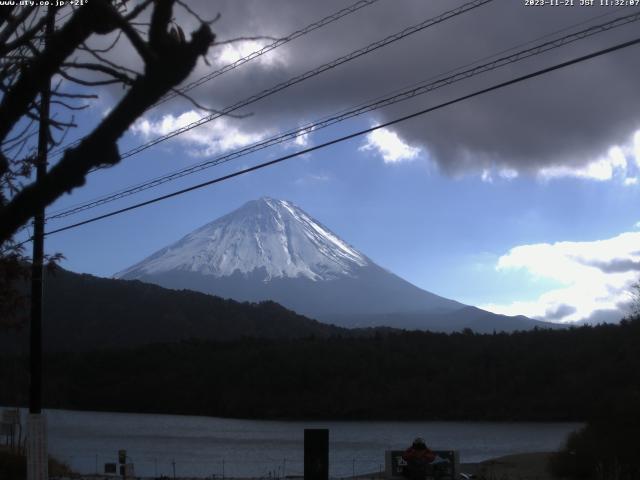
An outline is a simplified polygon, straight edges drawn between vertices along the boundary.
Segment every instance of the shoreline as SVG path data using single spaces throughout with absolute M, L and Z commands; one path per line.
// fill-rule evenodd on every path
M 556 452 L 533 452 L 531 453 L 518 453 L 494 458 L 478 462 L 461 463 L 459 473 L 471 475 L 476 479 L 525 480 L 555 480 L 553 476 L 547 471 L 547 467 L 550 457 Z M 377 472 L 369 474 L 357 475 L 354 477 L 346 477 L 346 478 L 379 480 L 387 477 Z
M 236 421 L 260 421 L 298 423 L 303 422 L 316 423 L 335 422 L 352 423 L 389 422 L 404 424 L 409 424 L 417 422 L 445 423 L 494 424 L 585 424 L 588 420 L 569 417 L 562 419 L 555 418 L 537 419 L 512 417 L 508 418 L 469 418 L 462 416 L 442 417 L 392 417 L 380 416 L 363 418 L 359 417 L 334 417 L 276 416 L 219 416 L 204 413 L 188 413 L 180 412 L 176 413 L 163 411 L 137 411 L 126 409 L 116 409 L 112 410 L 104 409 L 97 410 L 89 408 L 75 407 L 51 407 L 45 406 L 42 413 L 55 412 L 106 414 L 137 415 L 146 416 L 166 416 L 196 418 L 205 418 Z M 0 404 L 0 412 L 4 409 L 19 409 L 27 414 L 29 408 L 27 404 L 19 405 L 9 402 L 5 404 Z
M 547 470 L 549 460 L 555 452 L 537 452 L 535 453 L 524 453 L 508 455 L 483 461 L 478 463 L 468 463 L 460 464 L 460 472 L 476 475 L 477 478 L 496 478 L 508 480 L 514 479 L 521 480 L 553 480 L 554 478 Z
M 555 480 L 547 470 L 547 466 L 549 459 L 554 452 L 536 452 L 507 455 L 475 463 L 460 463 L 460 473 L 468 474 L 472 478 L 480 480 L 485 479 L 516 480 Z M 102 474 L 81 475 L 66 477 L 51 477 L 51 480 L 113 480 L 121 477 L 110 476 Z M 344 477 L 329 477 L 330 480 L 380 480 L 386 478 L 384 473 L 378 472 Z M 270 477 L 224 477 L 224 480 L 303 480 L 303 476 L 292 476 L 282 478 Z M 172 476 L 154 477 L 145 477 L 133 476 L 130 480 L 173 480 Z M 176 477 L 176 480 L 222 480 L 222 477 L 202 477 Z
M 57 444 L 56 456 L 77 472 L 83 472 L 74 478 L 101 479 L 114 478 L 94 473 L 102 470 L 102 463 L 113 460 L 116 450 L 105 447 L 100 437 L 106 432 L 117 440 L 117 447 L 135 452 L 158 436 L 163 440 L 166 429 L 188 428 L 189 435 L 177 435 L 190 446 L 205 447 L 205 452 L 196 459 L 189 454 L 176 456 L 179 479 L 211 478 L 210 473 L 220 473 L 222 462 L 226 461 L 227 479 L 247 478 L 269 480 L 280 480 L 273 469 L 270 478 L 267 471 L 270 464 L 263 468 L 259 461 L 254 469 L 241 465 L 245 460 L 234 453 L 234 447 L 267 449 L 270 456 L 287 459 L 287 473 L 301 474 L 302 469 L 298 451 L 288 448 L 260 443 L 264 436 L 280 440 L 289 439 L 299 447 L 303 428 L 316 427 L 305 422 L 272 422 L 204 417 L 162 416 L 100 412 L 93 412 L 55 409 L 48 411 L 53 443 Z M 522 452 L 550 452 L 562 447 L 561 437 L 566 439 L 565 429 L 556 427 L 550 421 L 548 430 L 541 429 L 540 422 L 524 422 L 511 428 L 504 428 L 500 422 L 371 422 L 371 428 L 363 433 L 357 423 L 351 426 L 340 421 L 319 426 L 329 428 L 335 435 L 331 443 L 354 437 L 365 443 L 367 455 L 380 459 L 374 462 L 361 451 L 355 451 L 349 444 L 333 446 L 339 454 L 331 468 L 336 478 L 352 478 L 351 458 L 358 459 L 358 469 L 354 469 L 358 479 L 381 479 L 377 466 L 385 464 L 380 445 L 371 443 L 371 439 L 379 436 L 397 444 L 397 438 L 413 438 L 417 433 L 428 432 L 433 444 L 452 446 L 465 453 L 459 472 L 473 474 L 485 472 L 484 477 L 526 479 L 547 480 L 546 465 L 549 454 L 526 454 Z M 171 444 L 162 440 L 143 456 L 134 454 L 137 478 L 154 479 L 154 461 L 158 462 L 155 472 L 172 478 L 170 460 L 174 454 L 170 448 Z M 87 430 L 82 433 L 89 446 L 80 450 L 57 430 L 65 425 L 85 424 Z M 213 439 L 228 450 L 222 452 L 207 443 L 198 442 L 191 428 Z M 500 445 L 505 448 L 475 449 L 479 445 L 484 445 L 492 439 L 500 439 Z M 261 432 L 248 436 L 218 435 L 217 431 L 234 432 Z M 140 429 L 143 434 L 132 439 L 128 437 L 132 428 Z M 520 441 L 532 438 L 541 434 L 539 442 Z M 581 425 L 566 425 L 567 433 Z M 479 453 L 493 453 L 490 458 Z M 216 475 L 215 480 L 222 480 L 222 475 Z

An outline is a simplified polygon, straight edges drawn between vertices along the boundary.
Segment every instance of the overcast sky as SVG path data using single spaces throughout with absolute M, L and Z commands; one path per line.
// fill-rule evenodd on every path
M 616 320 L 626 313 L 629 286 L 640 272 L 640 60 L 640 47 L 635 46 L 503 89 L 208 188 L 48 238 L 47 250 L 64 252 L 66 268 L 108 277 L 208 222 L 263 194 L 292 201 L 375 261 L 425 290 L 499 313 L 522 314 L 541 319 L 566 322 Z M 321 74 L 240 110 L 243 118 L 224 117 L 128 159 L 115 168 L 92 175 L 86 186 L 57 202 L 52 211 L 224 154 L 240 147 L 440 75 L 512 48 L 516 50 L 639 11 L 640 7 L 600 7 L 562 6 L 526 7 L 524 0 L 496 0 Z M 379 0 L 371 5 L 270 52 L 189 92 L 198 101 L 218 110 L 290 78 L 465 3 L 457 0 Z M 538 69 L 635 38 L 639 21 L 555 50 L 308 135 L 288 144 L 273 147 L 76 217 L 50 223 L 51 229 L 261 162 L 417 111 Z M 207 19 L 222 14 L 214 28 L 219 40 L 250 36 L 282 37 L 349 5 L 352 1 L 270 0 L 189 1 Z M 205 115 L 179 97 L 145 114 L 121 143 L 121 151 L 158 136 Z M 214 46 L 192 75 L 194 80 L 268 44 L 269 39 Z M 85 128 L 99 121 L 122 91 L 106 91 L 81 122 Z M 194 18 L 176 9 L 176 21 L 187 33 L 195 28 Z M 117 57 L 135 66 L 137 60 L 132 50 L 123 43 Z

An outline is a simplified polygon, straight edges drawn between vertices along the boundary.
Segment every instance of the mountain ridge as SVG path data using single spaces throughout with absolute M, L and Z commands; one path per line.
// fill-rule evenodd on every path
M 332 279 L 337 273 L 350 274 L 353 268 L 367 266 L 371 261 L 293 204 L 286 201 L 263 197 L 258 200 L 248 202 L 236 210 L 202 226 L 129 268 L 115 274 L 114 278 L 125 278 L 141 274 L 153 274 L 171 269 L 196 272 L 217 277 L 229 276 L 238 271 L 246 274 L 263 267 L 267 273 L 265 279 L 302 276 L 315 280 Z
M 116 274 L 116 278 L 135 279 L 173 289 L 185 288 L 241 301 L 272 300 L 302 315 L 325 322 L 337 320 L 339 326 L 350 328 L 369 325 L 430 330 L 430 321 L 437 316 L 438 330 L 442 329 L 441 320 L 448 315 L 452 324 L 465 325 L 465 321 L 455 317 L 484 318 L 483 331 L 528 329 L 548 324 L 523 317 L 505 317 L 487 312 L 470 315 L 467 305 L 423 290 L 380 266 L 291 202 L 264 197 L 247 202 L 237 209 L 197 229 L 132 266 Z M 378 324 L 374 318 L 386 318 L 390 323 Z M 511 325 L 506 325 L 505 318 L 512 318 Z M 414 316 L 406 323 L 407 315 Z
M 45 316 L 43 323 L 44 348 L 48 351 L 86 351 L 110 348 L 136 347 L 153 344 L 196 340 L 229 341 L 246 337 L 270 339 L 295 339 L 313 336 L 321 338 L 349 333 L 344 329 L 323 323 L 302 316 L 274 302 L 244 303 L 187 290 L 172 290 L 135 280 L 116 280 L 71 272 L 58 267 L 55 272 L 46 274 L 43 301 Z M 26 326 L 20 331 L 0 332 L 0 351 L 26 351 L 28 344 L 28 330 Z
M 335 319 L 329 318 L 323 323 L 304 317 L 273 302 L 256 303 L 235 301 L 184 289 L 174 290 L 136 280 L 118 280 L 71 272 L 58 267 L 45 277 L 44 302 L 45 318 L 43 324 L 44 350 L 51 352 L 71 352 L 92 351 L 117 348 L 136 348 L 148 345 L 196 341 L 228 342 L 248 338 L 271 340 L 344 337 L 368 338 L 380 333 L 395 331 L 385 326 L 394 315 L 380 319 L 374 316 L 358 317 L 355 329 L 345 329 L 332 324 Z M 453 323 L 449 314 L 433 315 L 429 320 L 433 332 L 453 332 L 470 328 L 477 333 L 492 333 L 494 326 L 496 331 L 509 330 L 509 317 L 495 317 L 491 326 L 467 315 L 457 316 Z M 19 331 L 0 331 L 0 351 L 7 353 L 28 352 L 28 331 L 26 327 Z M 405 314 L 408 327 L 424 324 L 424 314 Z M 483 315 L 488 313 L 471 307 L 465 307 Z M 522 330 L 544 325 L 532 324 Z M 502 329 L 498 323 L 502 319 Z
M 272 300 L 304 316 L 348 328 L 379 326 L 428 330 L 450 331 L 469 327 L 469 322 L 483 332 L 523 330 L 550 325 L 524 316 L 507 317 L 480 310 L 468 310 L 469 306 L 421 289 L 379 265 L 290 201 L 263 197 L 246 203 L 235 210 L 202 226 L 130 267 L 116 274 L 115 278 L 136 279 L 172 289 L 185 288 L 240 301 L 256 302 Z M 446 319 L 455 329 L 442 324 Z

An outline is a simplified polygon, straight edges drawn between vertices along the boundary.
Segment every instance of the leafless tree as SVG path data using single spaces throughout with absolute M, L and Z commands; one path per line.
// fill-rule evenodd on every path
M 630 285 L 628 293 L 630 301 L 627 307 L 628 313 L 628 317 L 633 318 L 640 318 L 640 280 L 636 280 L 635 282 Z
M 211 22 L 205 22 L 182 0 L 92 0 L 85 5 L 61 10 L 51 7 L 0 6 L 0 306 L 0 323 L 9 311 L 15 311 L 18 300 L 9 287 L 24 274 L 22 250 L 13 240 L 16 233 L 41 209 L 49 205 L 62 195 L 84 184 L 90 170 L 116 164 L 121 160 L 116 142 L 143 112 L 180 84 L 194 68 L 200 56 L 205 56 L 215 37 L 211 30 Z M 96 91 L 106 85 L 122 85 L 122 95 L 106 116 L 79 142 L 66 149 L 37 182 L 32 175 L 37 156 L 34 140 L 37 136 L 40 123 L 40 93 L 47 84 L 51 84 L 51 102 L 57 113 L 42 120 L 47 128 L 47 144 L 50 149 L 60 145 L 69 129 L 74 127 L 74 112 L 85 108 L 96 96 Z M 142 67 L 136 70 L 113 59 L 109 54 L 121 42 L 128 42 Z M 199 27 L 187 37 L 173 19 L 174 9 L 181 8 L 199 20 Z M 98 48 L 90 42 L 99 37 L 108 39 L 108 45 Z M 55 27 L 45 40 L 45 24 L 56 21 Z

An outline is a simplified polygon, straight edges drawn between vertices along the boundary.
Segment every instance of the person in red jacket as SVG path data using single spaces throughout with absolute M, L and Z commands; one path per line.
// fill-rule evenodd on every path
M 406 464 L 403 469 L 403 475 L 410 480 L 423 480 L 425 477 L 429 466 L 436 458 L 436 454 L 431 450 L 427 446 L 422 438 L 419 437 L 414 440 L 412 444 L 402 455 L 402 457 Z

